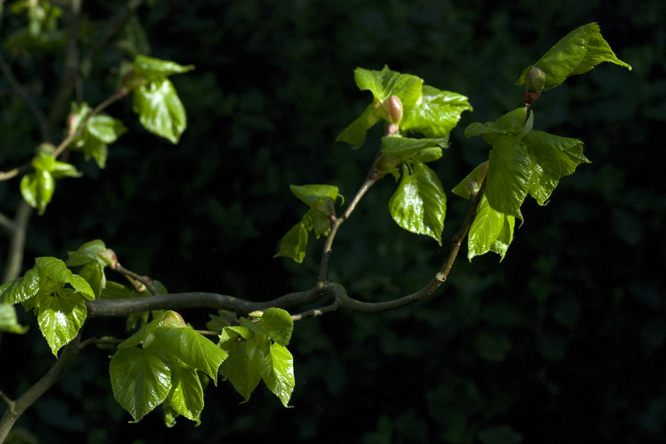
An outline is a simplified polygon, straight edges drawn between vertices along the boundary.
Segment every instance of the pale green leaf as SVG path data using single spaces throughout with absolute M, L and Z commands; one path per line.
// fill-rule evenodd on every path
M 24 274 L 24 276 L 3 284 L 0 288 L 0 302 L 11 304 L 15 304 L 24 302 L 36 295 L 39 289 L 39 274 L 37 268 L 33 267 Z
M 413 75 L 399 73 L 391 70 L 386 66 L 380 71 L 375 71 L 358 68 L 354 71 L 354 75 L 357 86 L 361 91 L 369 89 L 380 103 L 394 95 L 398 97 L 402 103 L 403 109 L 408 109 L 416 105 L 421 95 L 421 91 L 423 84 L 423 80 Z
M 5 332 L 17 334 L 25 334 L 28 330 L 30 326 L 23 326 L 19 324 L 14 306 L 10 304 L 6 303 L 0 302 L 0 333 Z
M 293 363 L 293 357 L 287 348 L 277 343 L 273 343 L 270 347 L 269 355 L 270 365 L 260 367 L 262 378 L 267 386 L 281 401 L 285 408 L 287 407 L 295 386 L 295 381 Z
M 375 106 L 371 103 L 359 117 L 354 120 L 351 124 L 336 137 L 336 142 L 342 142 L 351 144 L 356 148 L 360 148 L 363 144 L 365 140 L 367 131 L 379 121 L 381 117 Z
M 156 338 L 165 348 L 169 353 L 176 357 L 189 366 L 199 370 L 211 377 L 216 385 L 217 379 L 217 371 L 222 362 L 227 358 L 228 354 L 208 339 L 195 331 L 190 327 L 177 328 L 169 327 L 158 327 L 153 332 Z
M 434 172 L 424 164 L 419 162 L 413 162 L 412 173 L 404 166 L 401 181 L 397 189 L 390 199 L 389 204 L 389 209 L 393 218 L 399 226 L 413 233 L 431 236 L 441 245 L 441 233 L 443 229 L 446 210 L 446 196 L 442 188 L 441 183 Z
M 603 62 L 610 62 L 631 69 L 630 65 L 618 59 L 610 47 L 607 41 L 602 37 L 599 26 L 595 23 L 590 23 L 574 30 L 559 41 L 535 64 L 546 74 L 545 91 L 555 87 L 564 82 L 567 77 L 588 72 L 596 65 Z M 525 69 L 515 85 L 521 86 L 525 84 L 526 73 L 535 65 L 530 65 Z
M 414 156 L 423 150 L 434 147 L 440 148 L 448 148 L 448 137 L 432 139 L 417 139 L 398 137 L 382 137 L 382 152 L 386 154 L 394 154 L 399 156 L 402 160 Z
M 291 258 L 297 263 L 301 263 L 305 256 L 308 237 L 307 221 L 304 218 L 288 231 L 286 235 L 282 238 L 279 252 L 274 257 L 274 258 L 283 256 Z
M 57 357 L 57 351 L 76 337 L 86 318 L 87 312 L 85 301 L 78 293 L 73 293 L 67 297 L 44 295 L 40 295 L 37 302 L 39 313 L 37 318 L 40 329 L 48 344 L 53 354 Z
M 315 208 L 317 204 L 323 202 L 323 198 L 328 198 L 334 202 L 340 195 L 337 186 L 315 184 L 313 185 L 304 185 L 300 186 L 296 185 L 290 185 L 290 188 L 293 194 L 309 206 Z
M 424 163 L 428 163 L 437 160 L 443 156 L 443 152 L 441 147 L 438 146 L 436 147 L 425 148 L 411 157 L 416 161 Z
M 526 146 L 511 136 L 501 134 L 494 141 L 493 148 L 490 152 L 485 195 L 488 199 L 490 206 L 498 212 L 518 217 L 520 209 L 529 189 L 533 166 Z
M 286 346 L 289 344 L 293 330 L 294 324 L 290 314 L 285 310 L 278 308 L 270 308 L 263 312 L 261 319 L 261 327 L 268 335 L 272 339 L 279 344 Z
M 171 391 L 167 400 L 169 405 L 179 414 L 195 422 L 200 422 L 199 418 L 204 405 L 203 389 L 196 370 L 179 365 L 173 367 L 171 376 L 172 380 Z
M 114 398 L 133 418 L 136 423 L 165 400 L 170 392 L 172 383 L 170 364 L 158 348 L 152 348 L 142 349 L 134 347 L 120 348 L 111 360 L 109 370 Z
M 226 371 L 227 377 L 234 387 L 243 397 L 245 403 L 249 400 L 252 393 L 259 383 L 261 379 L 261 375 L 256 365 L 251 358 L 247 348 L 254 355 L 256 344 L 252 341 L 240 341 L 234 343 L 234 347 L 226 361 Z M 267 337 L 261 335 L 258 337 L 263 337 L 265 341 L 268 341 Z
M 38 211 L 41 216 L 44 212 L 46 207 L 51 200 L 55 189 L 55 180 L 49 171 L 38 169 L 33 173 L 24 175 L 20 184 L 21 193 L 26 202 Z
M 422 100 L 417 106 L 404 112 L 403 117 L 400 123 L 400 129 L 409 132 L 413 131 L 418 132 L 429 138 L 440 138 L 448 136 L 451 131 L 457 124 L 463 111 L 467 110 L 472 111 L 472 108 L 468 101 L 468 98 L 459 94 L 447 91 L 442 91 L 427 85 L 422 86 L 423 95 Z
M 90 262 L 101 261 L 97 254 L 101 250 L 105 250 L 106 248 L 105 243 L 98 239 L 83 244 L 77 251 L 72 251 L 68 252 L 69 259 L 66 261 L 66 265 L 71 267 L 85 265 Z
M 172 61 L 161 60 L 143 55 L 137 55 L 133 63 L 133 69 L 137 76 L 141 76 L 152 77 L 156 76 L 160 77 L 165 76 L 169 76 L 175 74 L 184 73 L 194 69 L 194 65 L 180 65 Z
M 497 121 L 484 124 L 476 122 L 469 125 L 465 130 L 464 134 L 467 138 L 478 135 L 495 133 L 500 134 L 512 134 L 516 135 L 521 133 L 525 125 L 527 116 L 525 108 L 521 107 L 501 116 Z
M 133 109 L 138 114 L 141 124 L 149 131 L 157 135 L 168 139 L 176 145 L 187 126 L 185 110 L 171 82 L 165 77 L 159 77 L 135 89 L 133 97 Z

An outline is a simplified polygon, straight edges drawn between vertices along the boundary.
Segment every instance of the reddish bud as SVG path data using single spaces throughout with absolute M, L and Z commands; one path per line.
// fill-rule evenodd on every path
M 162 326 L 169 327 L 182 328 L 187 326 L 182 316 L 177 312 L 173 311 L 169 311 L 166 315 L 161 324 Z
M 97 252 L 97 256 L 106 264 L 115 270 L 119 266 L 118 262 L 117 257 L 114 251 L 110 249 L 102 249 Z
M 523 94 L 522 99 L 525 104 L 530 105 L 536 101 L 540 96 L 540 93 L 538 93 L 531 91 L 525 91 Z
M 75 133 L 77 127 L 79 123 L 79 120 L 77 115 L 73 113 L 70 113 L 67 118 L 67 131 L 70 136 Z
M 403 108 L 401 100 L 397 96 L 393 95 L 388 99 L 384 101 L 382 105 L 384 109 L 388 115 L 390 120 L 395 124 L 398 124 L 402 118 L 403 112 Z

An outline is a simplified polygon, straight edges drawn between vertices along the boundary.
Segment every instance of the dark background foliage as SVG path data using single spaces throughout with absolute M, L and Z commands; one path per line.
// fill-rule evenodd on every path
M 545 208 L 528 199 L 522 210 L 526 219 L 502 263 L 493 254 L 477 258 L 470 264 L 462 255 L 443 290 L 422 303 L 384 314 L 336 313 L 297 323 L 292 344 L 297 384 L 289 410 L 261 386 L 246 405 L 227 382 L 208 389 L 200 428 L 184 419 L 167 431 L 158 410 L 134 425 L 111 397 L 107 351 L 85 348 L 68 375 L 17 423 L 44 442 L 177 442 L 270 440 L 274 442 L 455 443 L 577 442 L 642 443 L 666 441 L 666 380 L 663 369 L 666 320 L 664 309 L 664 198 L 660 135 L 666 118 L 666 4 L 661 1 L 516 1 L 512 2 L 247 0 L 165 2 L 137 10 L 155 57 L 197 66 L 194 72 L 172 77 L 188 112 L 188 128 L 177 147 L 146 133 L 134 119 L 129 99 L 107 110 L 131 129 L 111 147 L 106 171 L 71 155 L 86 177 L 59 181 L 55 196 L 44 215 L 31 218 L 25 264 L 42 255 L 63 257 L 88 239 L 102 238 L 126 267 L 161 281 L 172 292 L 202 290 L 262 301 L 314 285 L 322 242 L 310 241 L 308 256 L 302 266 L 273 256 L 284 233 L 303 215 L 304 207 L 288 190 L 289 184 L 328 183 L 351 199 L 375 156 L 379 132 L 373 132 L 360 151 L 334 142 L 335 137 L 366 105 L 370 96 L 355 89 L 353 68 L 390 69 L 418 75 L 429 85 L 467 95 L 475 111 L 465 113 L 443 158 L 432 165 L 448 190 L 488 155 L 484 141 L 464 138 L 461 131 L 472 121 L 491 121 L 520 105 L 521 89 L 513 85 L 522 71 L 572 29 L 596 20 L 619 58 L 633 65 L 633 71 L 606 64 L 547 93 L 533 106 L 536 129 L 583 140 L 591 163 L 563 180 Z M 360 299 L 379 301 L 410 293 L 426 285 L 448 251 L 429 239 L 404 232 L 391 220 L 386 204 L 396 184 L 388 178 L 376 184 L 337 238 L 330 276 Z M 28 336 L 2 336 L 0 389 L 15 397 L 49 368 L 53 358 L 34 324 Z M 27 109 L 0 77 L 0 164 L 3 171 L 24 161 L 40 141 Z M 47 111 L 63 69 L 60 51 L 36 51 L 11 58 L 18 77 Z M 86 102 L 96 104 L 115 90 L 118 52 L 109 48 L 98 55 L 83 90 Z M 84 1 L 85 29 L 93 39 L 96 23 L 109 17 L 121 4 Z M 443 239 L 449 239 L 461 222 L 468 204 L 450 193 Z M 122 318 L 90 321 L 83 335 L 126 335 Z M 18 179 L 0 183 L 0 209 L 11 216 L 18 200 Z M 185 320 L 203 328 L 208 313 L 185 309 Z M 5 16 L 3 36 L 20 23 Z

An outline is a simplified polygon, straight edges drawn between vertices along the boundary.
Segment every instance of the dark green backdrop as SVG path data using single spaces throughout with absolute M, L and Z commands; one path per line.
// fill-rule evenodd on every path
M 136 123 L 129 100 L 112 106 L 108 113 L 123 119 L 131 130 L 110 148 L 108 167 L 102 171 L 72 155 L 86 177 L 59 181 L 55 197 L 44 215 L 32 217 L 25 265 L 38 255 L 60 256 L 89 240 L 102 238 L 128 268 L 162 281 L 171 292 L 202 290 L 261 300 L 313 286 L 322 242 L 313 242 L 303 265 L 272 257 L 283 234 L 300 218 L 305 208 L 289 191 L 289 184 L 328 183 L 339 187 L 345 198 L 353 196 L 376 153 L 378 132 L 358 152 L 334 141 L 336 135 L 367 105 L 369 93 L 356 90 L 353 68 L 390 69 L 418 75 L 429 85 L 467 95 L 475 111 L 465 113 L 443 158 L 432 165 L 448 191 L 487 155 L 488 144 L 463 138 L 462 129 L 472 121 L 490 121 L 520 105 L 521 89 L 513 85 L 521 72 L 573 28 L 596 20 L 619 58 L 634 66 L 632 71 L 606 64 L 547 93 L 534 106 L 536 129 L 583 140 L 591 163 L 563 180 L 546 208 L 529 200 L 523 208 L 525 221 L 502 263 L 493 255 L 458 261 L 445 288 L 423 303 L 384 314 L 337 313 L 297 323 L 292 343 L 297 383 L 290 410 L 261 387 L 245 405 L 227 382 L 207 390 L 202 426 L 196 428 L 184 418 L 167 431 L 158 410 L 134 426 L 111 397 L 107 352 L 86 348 L 67 377 L 38 402 L 17 424 L 46 442 L 129 443 L 135 438 L 147 442 L 239 442 L 480 443 L 491 444 L 571 442 L 645 443 L 666 441 L 664 262 L 663 124 L 666 119 L 666 4 L 661 1 L 381 1 L 246 0 L 165 2 L 138 9 L 155 57 L 197 66 L 194 72 L 172 77 L 188 113 L 189 127 L 176 147 L 149 134 Z M 430 239 L 405 233 L 392 222 L 386 204 L 395 186 L 388 178 L 374 187 L 336 239 L 331 278 L 345 285 L 356 298 L 377 301 L 411 293 L 427 283 L 447 252 Z M 0 389 L 14 396 L 51 366 L 53 358 L 35 325 L 26 337 L 2 336 Z M 0 166 L 4 171 L 27 157 L 38 141 L 26 108 L 17 100 L 2 97 Z M 61 56 L 37 53 L 17 59 L 21 80 L 43 85 L 40 106 L 48 108 L 61 67 Z M 84 88 L 85 100 L 94 105 L 113 91 L 115 78 L 107 66 L 118 62 L 114 51 L 102 51 Z M 468 204 L 450 194 L 444 240 L 455 233 Z M 84 335 L 124 335 L 122 318 L 90 322 Z M 0 209 L 10 215 L 17 201 L 18 179 L 0 183 Z M 117 6 L 94 1 L 82 3 L 91 20 L 100 20 L 115 12 Z M 186 320 L 202 328 L 208 313 L 184 310 Z M 6 242 L 0 243 L 0 257 L 5 258 Z M 13 22 L 5 20 L 4 36 Z

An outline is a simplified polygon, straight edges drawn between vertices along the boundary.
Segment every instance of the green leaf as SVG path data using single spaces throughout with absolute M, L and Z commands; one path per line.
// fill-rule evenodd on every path
M 104 114 L 99 114 L 92 117 L 88 120 L 84 129 L 74 140 L 70 146 L 73 149 L 82 150 L 87 161 L 93 157 L 100 168 L 104 168 L 108 154 L 108 149 L 107 145 L 116 141 L 118 137 L 125 133 L 127 129 L 120 120 L 111 117 Z M 70 117 L 71 121 L 70 128 L 77 128 L 82 120 L 91 112 L 91 108 L 85 102 L 80 105 L 73 102 L 71 106 Z
M 119 404 L 130 413 L 136 423 L 148 413 L 165 400 L 171 391 L 172 382 L 170 364 L 165 358 L 159 348 L 152 348 L 142 349 L 134 347 L 120 348 L 112 358 L 109 369 L 114 397 Z
M 30 326 L 21 326 L 18 321 L 15 309 L 13 305 L 6 303 L 0 302 L 0 333 L 5 332 L 17 334 L 25 334 L 28 330 Z
M 24 175 L 20 184 L 21 193 L 26 202 L 34 208 L 38 210 L 39 214 L 42 215 L 51 199 L 55 188 L 55 182 L 50 172 L 42 170 L 37 170 L 33 173 Z
M 326 198 L 328 198 L 334 202 L 340 195 L 337 187 L 329 185 L 319 185 L 306 185 L 300 186 L 294 185 L 290 185 L 290 188 L 294 195 L 309 206 L 316 209 L 324 200 Z
M 250 331 L 248 327 L 242 326 L 225 326 L 219 336 L 220 340 L 218 346 L 224 350 L 229 352 L 233 350 L 234 343 L 235 343 L 237 338 L 240 336 L 244 339 L 248 340 L 254 337 L 254 333 Z
M 101 297 L 109 299 L 125 299 L 142 296 L 142 294 L 138 293 L 127 287 L 121 284 L 111 281 L 107 281 L 105 287 L 102 292 Z
M 428 163 L 437 160 L 442 157 L 443 153 L 441 147 L 437 146 L 438 147 L 432 147 L 426 148 L 415 154 L 412 158 L 417 161 L 424 163 Z
M 374 104 L 370 104 L 361 115 L 356 119 L 344 130 L 336 137 L 336 142 L 342 142 L 351 144 L 356 148 L 360 148 L 363 144 L 365 140 L 367 131 L 379 121 L 381 117 Z
M 502 116 L 495 122 L 483 124 L 476 122 L 470 124 L 465 130 L 464 135 L 468 138 L 483 134 L 511 134 L 516 135 L 520 134 L 524 127 L 526 122 L 526 111 L 524 107 L 520 107 Z
M 370 90 L 377 101 L 382 102 L 394 95 L 398 97 L 402 103 L 403 109 L 408 109 L 416 105 L 420 98 L 423 84 L 423 80 L 417 76 L 392 71 L 386 66 L 380 71 L 375 71 L 358 68 L 354 71 L 354 75 L 357 86 L 361 91 L 366 90 Z
M 229 356 L 225 351 L 218 347 L 211 341 L 195 331 L 190 327 L 177 328 L 171 327 L 158 327 L 154 331 L 155 338 L 163 345 L 168 352 L 179 359 L 190 367 L 200 370 L 212 378 L 216 385 L 218 367 Z
M 256 341 L 240 341 L 234 343 L 233 349 L 225 362 L 227 377 L 234 387 L 243 397 L 245 402 L 249 401 L 251 394 L 260 382 L 261 375 L 254 361 L 250 358 L 250 354 L 254 355 L 257 345 Z M 268 338 L 260 334 L 260 336 L 267 344 Z
M 403 117 L 400 123 L 400 129 L 407 132 L 415 131 L 420 133 L 429 138 L 439 138 L 448 136 L 450 132 L 457 124 L 463 111 L 467 110 L 472 111 L 472 107 L 469 103 L 467 97 L 459 94 L 447 91 L 442 91 L 427 85 L 423 85 L 422 90 L 423 95 L 421 103 L 417 106 L 404 112 Z
M 40 294 L 37 303 L 39 313 L 37 317 L 39 326 L 41 331 L 53 353 L 57 358 L 57 351 L 76 337 L 86 318 L 87 312 L 85 301 L 78 293 L 69 294 L 68 297 L 45 295 Z
M 272 257 L 276 258 L 282 256 L 291 258 L 298 263 L 302 263 L 305 256 L 308 237 L 308 222 L 305 217 L 293 227 L 292 227 L 282 239 L 279 252 Z
M 39 289 L 39 274 L 37 268 L 35 266 L 26 272 L 24 276 L 3 284 L 0 288 L 0 302 L 11 304 L 15 304 L 24 302 L 36 295 Z
M 591 163 L 583 154 L 583 143 L 579 140 L 552 135 L 544 132 L 532 130 L 522 141 L 526 146 L 535 166 L 529 185 L 529 193 L 541 205 L 545 205 L 553 190 L 557 187 L 560 178 L 572 174 L 577 166 L 583 163 Z
M 295 382 L 293 364 L 293 357 L 287 348 L 277 343 L 272 343 L 267 353 L 256 353 L 261 362 L 258 366 L 261 376 L 269 390 L 275 394 L 281 401 L 285 408 L 287 407 L 295 386 Z
M 68 252 L 69 257 L 65 264 L 71 267 L 85 265 L 91 262 L 101 262 L 101 260 L 97 254 L 100 250 L 105 250 L 106 246 L 104 242 L 98 239 L 83 244 L 76 252 Z
M 98 262 L 90 262 L 81 268 L 78 275 L 87 282 L 93 291 L 96 299 L 97 298 L 101 297 L 104 289 L 106 286 L 106 278 L 103 270 L 103 266 Z
M 95 300 L 95 293 L 85 279 L 72 273 L 67 267 L 63 261 L 59 259 L 51 257 L 40 257 L 35 259 L 36 267 L 39 272 L 56 282 L 69 283 L 78 292 L 87 299 L 91 300 Z
M 515 218 L 501 213 L 493 209 L 488 203 L 486 196 L 484 195 L 477 209 L 476 216 L 470 228 L 468 235 L 468 258 L 470 262 L 473 257 L 484 254 L 490 251 L 496 252 L 503 259 L 510 244 L 513 238 L 513 231 L 515 223 Z
M 469 199 L 471 194 L 469 189 L 467 188 L 466 183 L 467 180 L 470 179 L 477 183 L 481 182 L 479 179 L 479 174 L 482 164 L 480 164 L 464 179 L 458 183 L 458 185 L 451 191 L 455 194 L 465 199 Z
M 440 148 L 448 148 L 448 137 L 443 138 L 429 139 L 424 138 L 420 139 L 416 139 L 399 137 L 382 137 L 382 152 L 386 154 L 394 154 L 400 156 L 401 160 L 414 156 L 422 151 L 422 150 L 435 147 Z
M 277 343 L 283 346 L 287 346 L 289 344 L 293 330 L 293 321 L 291 315 L 285 310 L 278 308 L 270 308 L 263 312 L 261 319 L 261 327 L 268 335 L 272 339 Z
M 441 245 L 441 233 L 443 229 L 446 209 L 446 196 L 442 188 L 441 183 L 434 172 L 423 163 L 414 161 L 412 165 L 412 172 L 405 166 L 403 166 L 403 176 L 397 189 L 390 199 L 389 204 L 389 209 L 393 218 L 399 226 L 413 233 L 431 236 Z
M 554 46 L 535 64 L 545 72 L 546 76 L 544 91 L 554 88 L 564 82 L 567 77 L 588 72 L 596 65 L 603 62 L 610 62 L 631 69 L 630 65 L 618 59 L 610 47 L 607 41 L 602 37 L 599 26 L 594 22 L 580 27 L 570 33 L 563 38 Z M 526 73 L 535 65 L 530 65 L 525 69 L 515 85 L 521 86 L 525 84 Z
M 134 348 L 142 342 L 146 340 L 149 336 L 153 335 L 153 332 L 159 327 L 167 312 L 166 311 L 154 317 L 152 321 L 144 326 L 132 336 L 124 341 L 120 344 L 118 346 L 119 349 L 126 348 Z
M 137 76 L 154 77 L 165 77 L 175 74 L 184 73 L 194 69 L 194 65 L 189 65 L 183 66 L 171 61 L 162 60 L 142 55 L 137 55 L 133 63 L 133 69 Z
M 500 134 L 496 138 L 493 144 L 493 148 L 490 152 L 485 195 L 488 199 L 490 206 L 498 212 L 517 217 L 520 213 L 520 208 L 529 190 L 533 166 L 526 146 L 511 136 Z
M 171 82 L 165 77 L 159 77 L 136 88 L 133 97 L 133 109 L 138 114 L 141 124 L 150 132 L 170 140 L 173 144 L 177 144 L 181 135 L 187 127 L 185 110 Z
M 195 369 L 179 365 L 172 368 L 172 382 L 171 391 L 167 399 L 169 405 L 179 414 L 189 419 L 198 423 L 200 422 L 200 415 L 204 405 L 203 389 L 199 378 Z

